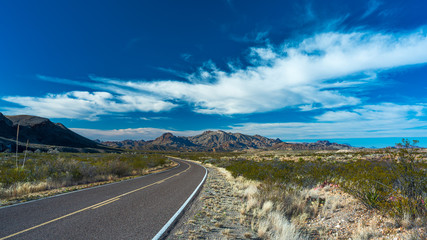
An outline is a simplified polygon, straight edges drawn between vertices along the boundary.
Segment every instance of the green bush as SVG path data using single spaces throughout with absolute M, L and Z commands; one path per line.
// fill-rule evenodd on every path
M 204 162 L 208 162 L 218 166 L 223 167 L 230 171 L 234 177 L 242 176 L 248 179 L 263 181 L 267 185 L 289 189 L 323 186 L 330 184 L 337 185 L 343 190 L 357 198 L 369 208 L 374 208 L 397 218 L 402 218 L 408 214 L 413 219 L 420 217 L 426 221 L 427 179 L 427 162 L 419 158 L 420 154 L 414 146 L 417 142 L 411 144 L 406 139 L 395 149 L 385 149 L 354 153 L 343 161 L 332 160 L 343 156 L 339 154 L 323 153 L 319 156 L 313 152 L 298 152 L 294 154 L 295 160 L 278 161 L 276 156 L 272 154 L 259 154 L 257 159 L 264 159 L 260 161 L 250 160 L 254 155 L 239 153 L 188 153 L 179 155 L 181 156 Z
M 7 188 L 15 183 L 22 182 L 53 181 L 51 182 L 65 183 L 66 185 L 73 184 L 85 183 L 98 180 L 97 176 L 106 176 L 110 175 L 118 177 L 129 176 L 133 174 L 142 174 L 145 169 L 163 165 L 168 162 L 167 158 L 163 155 L 157 154 L 135 154 L 131 153 L 117 154 L 98 154 L 64 153 L 57 154 L 37 153 L 27 154 L 27 159 L 24 167 L 15 168 L 15 156 L 3 152 L 0 156 L 0 183 L 3 188 Z M 21 154 L 17 157 L 21 160 L 18 166 L 22 166 L 22 161 L 25 155 Z
M 29 176 L 28 171 L 18 168 L 10 168 L 8 169 L 2 169 L 0 176 L 0 180 L 3 185 L 5 186 L 9 186 L 17 182 L 26 182 Z

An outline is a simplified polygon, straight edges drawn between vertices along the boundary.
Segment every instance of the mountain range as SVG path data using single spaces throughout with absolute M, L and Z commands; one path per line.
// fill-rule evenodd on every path
M 164 150 L 187 151 L 235 151 L 253 149 L 280 150 L 331 150 L 352 149 L 351 145 L 332 143 L 328 141 L 318 141 L 314 143 L 291 143 L 283 142 L 279 139 L 272 139 L 257 135 L 252 136 L 239 133 L 234 133 L 218 130 L 216 131 L 206 131 L 199 135 L 187 137 L 175 136 L 171 133 L 166 133 L 162 135 L 154 140 L 147 141 L 141 140 L 133 141 L 135 140 L 114 141 L 100 142 L 110 147 L 138 150 Z
M 219 130 L 215 131 L 206 131 L 199 135 L 186 137 L 180 136 L 176 136 L 171 133 L 165 133 L 156 139 L 148 141 L 140 140 L 109 141 L 103 142 L 90 140 L 70 130 L 60 123 L 53 123 L 49 119 L 35 116 L 24 115 L 10 116 L 5 116 L 0 112 L 0 152 L 5 151 L 15 151 L 16 139 L 19 125 L 19 143 L 18 147 L 19 151 L 25 150 L 27 141 L 29 142 L 28 149 L 33 151 L 39 149 L 42 151 L 47 151 L 51 149 L 56 149 L 60 151 L 75 152 L 122 151 L 122 149 L 137 150 L 168 151 L 239 151 L 253 149 L 278 150 L 332 150 L 349 149 L 353 147 L 342 144 L 331 143 L 327 141 L 319 141 L 315 143 L 293 143 L 283 142 L 279 139 L 272 139 L 257 135 L 247 135 L 239 133 L 232 133 Z

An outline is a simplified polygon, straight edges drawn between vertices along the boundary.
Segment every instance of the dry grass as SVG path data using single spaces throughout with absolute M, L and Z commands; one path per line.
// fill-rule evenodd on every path
M 0 193 L 1 205 L 7 205 L 16 203 L 22 201 L 26 201 L 40 198 L 77 190 L 90 187 L 96 186 L 129 179 L 142 175 L 158 172 L 178 165 L 174 162 L 172 162 L 164 165 L 146 169 L 142 172 L 138 172 L 138 175 L 123 177 L 118 177 L 117 175 L 109 174 L 103 174 L 94 176 L 90 181 L 81 181 L 88 183 L 78 184 L 73 183 L 69 180 L 65 179 L 58 181 L 47 180 L 34 182 L 18 182 L 5 187 L 0 182 Z
M 42 182 L 24 182 L 26 183 L 19 182 L 12 185 L 6 188 L 2 188 L 0 185 L 0 198 L 9 198 L 18 197 L 31 193 L 43 191 L 48 189 L 52 187 L 52 186 L 53 185 L 46 181 Z
M 413 222 L 411 218 L 410 214 L 406 213 L 405 213 L 403 218 L 400 221 L 400 225 L 405 228 L 408 229 L 412 228 Z
M 367 240 L 375 238 L 380 236 L 376 230 L 372 227 L 371 226 L 367 227 L 360 223 L 358 226 L 358 228 L 355 235 L 353 235 L 352 239 L 357 240 Z
M 168 237 L 168 239 L 256 239 L 256 232 L 251 230 L 249 226 L 245 225 L 247 220 L 242 220 L 241 216 L 245 216 L 240 213 L 246 212 L 245 208 L 242 204 L 244 198 L 245 191 L 251 182 L 238 182 L 232 177 L 230 173 L 223 169 L 206 164 L 209 171 L 208 177 L 200 194 L 198 200 L 196 200 Z
M 252 238 L 252 233 L 248 232 L 246 232 L 245 234 L 244 232 L 244 237 L 249 239 Z
M 221 232 L 224 236 L 231 237 L 232 235 L 232 233 L 230 229 L 225 229 Z
M 265 201 L 263 205 L 261 211 L 259 212 L 259 216 L 262 217 L 266 216 L 268 213 L 272 212 L 272 210 L 274 206 L 272 201 Z
M 250 225 L 252 229 L 256 232 L 258 237 L 264 239 L 287 239 L 291 240 L 296 239 L 304 239 L 299 233 L 295 225 L 290 222 L 283 213 L 288 206 L 282 203 L 275 205 L 275 203 L 272 199 L 277 196 L 277 192 L 266 191 L 260 187 L 261 185 L 259 182 L 249 181 L 240 177 L 235 179 L 229 179 L 234 182 L 235 182 L 237 186 L 246 186 L 246 189 L 240 189 L 240 191 L 245 200 L 240 210 L 241 216 L 240 220 L 242 224 Z M 292 202 L 298 202 L 293 199 Z

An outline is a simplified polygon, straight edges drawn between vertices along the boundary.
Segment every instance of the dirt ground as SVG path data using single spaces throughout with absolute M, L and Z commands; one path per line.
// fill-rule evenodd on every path
M 209 172 L 207 179 L 202 189 L 197 198 L 179 221 L 166 239 L 245 239 L 258 239 L 255 233 L 249 227 L 245 226 L 240 223 L 240 209 L 244 202 L 244 198 L 226 178 L 218 168 L 210 166 L 206 166 Z

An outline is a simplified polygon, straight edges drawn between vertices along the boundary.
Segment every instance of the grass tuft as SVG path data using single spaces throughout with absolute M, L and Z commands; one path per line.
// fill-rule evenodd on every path
M 102 181 L 109 181 L 128 176 L 139 175 L 144 175 L 149 168 L 162 166 L 170 162 L 166 157 L 155 154 L 133 154 L 129 153 L 121 154 L 86 154 L 64 153 L 57 154 L 39 153 L 24 153 L 17 156 L 16 157 L 8 153 L 0 153 L 0 199 L 16 198 L 31 193 L 63 187 Z M 25 167 L 16 168 L 16 159 L 24 156 L 25 162 Z

